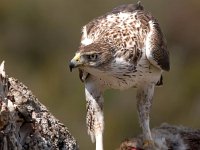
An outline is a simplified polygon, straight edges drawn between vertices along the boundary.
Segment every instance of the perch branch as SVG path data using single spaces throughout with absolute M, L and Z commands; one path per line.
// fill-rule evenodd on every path
M 4 62 L 1 63 L 0 70 L 0 150 L 28 150 L 26 149 L 33 150 L 78 150 L 78 146 L 76 141 L 65 126 L 61 123 L 49 112 L 45 106 L 38 101 L 38 100 L 27 87 L 16 79 L 7 76 L 4 69 Z

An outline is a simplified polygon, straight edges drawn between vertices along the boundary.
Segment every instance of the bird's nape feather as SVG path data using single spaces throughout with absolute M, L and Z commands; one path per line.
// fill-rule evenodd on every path
M 116 14 L 122 12 L 133 12 L 137 10 L 144 10 L 144 7 L 142 6 L 140 1 L 136 4 L 125 4 L 117 7 L 112 10 L 111 13 Z
M 94 32 L 98 31 L 99 26 L 97 25 L 102 24 L 102 20 L 104 22 L 108 16 L 113 15 L 118 15 L 120 13 L 131 13 L 138 12 L 140 11 L 144 13 L 144 8 L 141 4 L 140 1 L 136 4 L 126 4 L 119 6 L 115 8 L 109 12 L 92 20 L 82 28 L 82 34 L 81 41 L 84 41 L 84 39 L 87 39 L 89 35 L 93 35 L 94 33 Z M 105 27 L 106 29 L 106 26 L 101 26 L 100 28 Z

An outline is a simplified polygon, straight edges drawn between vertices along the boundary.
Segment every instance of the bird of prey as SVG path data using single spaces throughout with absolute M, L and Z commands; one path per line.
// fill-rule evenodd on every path
M 149 115 L 153 97 L 155 85 L 162 85 L 162 71 L 170 71 L 169 58 L 169 53 L 167 49 L 166 42 L 161 31 L 159 24 L 155 18 L 150 13 L 145 11 L 139 1 L 137 4 L 128 4 L 122 5 L 116 8 L 102 16 L 98 17 L 82 27 L 82 34 L 80 46 L 74 57 L 69 64 L 70 70 L 78 67 L 80 79 L 85 83 L 86 107 L 87 111 L 86 120 L 89 135 L 90 135 L 93 142 L 96 140 L 96 150 L 103 150 L 103 133 L 104 127 L 103 104 L 103 92 L 107 89 L 118 89 L 122 90 L 134 87 L 137 88 L 137 110 L 139 118 L 139 122 L 143 132 L 144 138 L 144 146 L 148 149 L 153 149 L 154 145 L 149 126 L 150 119 Z

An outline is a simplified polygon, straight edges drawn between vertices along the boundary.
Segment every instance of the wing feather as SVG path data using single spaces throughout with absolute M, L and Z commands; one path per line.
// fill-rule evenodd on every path
M 146 55 L 148 59 L 151 63 L 157 67 L 163 69 L 161 70 L 169 71 L 170 69 L 169 55 L 169 51 L 167 50 L 166 41 L 164 38 L 160 28 L 159 25 L 155 19 L 154 19 L 150 21 L 149 20 L 150 31 L 147 35 L 146 46 Z

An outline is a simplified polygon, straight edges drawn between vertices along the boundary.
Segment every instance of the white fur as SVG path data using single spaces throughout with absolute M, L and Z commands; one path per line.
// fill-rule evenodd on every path
M 87 30 L 85 25 L 82 29 L 82 37 L 83 39 L 87 38 Z
M 126 20 L 131 22 L 134 20 L 130 19 L 130 16 L 133 16 L 137 15 L 137 12 L 133 13 L 125 12 L 120 12 L 118 15 L 119 19 L 122 20 Z M 135 20 L 134 16 L 133 18 Z M 108 15 L 108 17 L 109 17 L 109 16 Z
M 97 134 L 96 137 L 96 150 L 103 150 L 103 139 L 102 132 L 101 134 Z
M 84 26 L 82 30 L 82 39 L 81 44 L 85 45 L 85 46 L 90 44 L 94 42 L 93 41 L 92 39 L 88 38 L 86 26 Z
M 4 78 L 5 76 L 5 66 L 4 68 L 5 61 L 3 61 L 0 66 L 0 73 Z
M 88 38 L 86 38 L 82 40 L 81 43 L 81 44 L 86 46 L 92 44 L 93 42 L 93 40 Z
M 141 22 L 139 21 L 137 21 L 135 25 L 136 28 L 139 28 L 141 26 Z
M 128 19 L 130 17 L 130 13 L 119 12 L 121 13 L 119 13 L 119 17 L 121 20 L 125 20 Z
M 114 60 L 117 62 L 115 63 L 120 65 L 123 64 L 131 64 L 129 63 L 122 57 L 118 57 Z
M 150 39 L 153 33 L 152 28 L 153 30 L 153 22 L 151 21 L 149 21 L 150 29 L 150 31 L 148 35 L 147 34 L 146 48 L 146 55 L 148 58 L 152 57 L 150 50 L 151 48 L 151 44 Z
M 94 117 L 93 115 L 95 121 L 93 126 L 94 130 L 94 133 L 89 132 L 92 141 L 93 143 L 96 139 L 96 150 L 103 150 L 103 138 L 104 122 L 103 111 L 98 107 L 100 107 L 98 103 L 103 103 L 103 97 L 101 92 L 101 88 L 99 84 L 97 83 L 96 82 L 96 78 L 94 78 L 90 76 L 90 77 L 85 83 L 85 92 L 87 101 L 90 101 L 93 109 L 94 109 L 95 112 Z M 97 98 L 99 99 L 94 99 Z
M 152 47 L 151 49 L 152 44 L 155 44 L 151 42 L 151 39 L 154 33 L 153 34 L 154 28 L 153 21 L 149 21 L 150 28 L 150 32 L 148 34 L 146 40 L 147 38 L 146 43 L 146 56 L 151 63 L 155 66 L 158 66 L 157 62 L 154 60 L 153 56 L 151 50 L 152 52 Z
M 115 22 L 116 20 L 115 16 L 114 18 L 113 15 L 108 15 L 107 18 L 108 21 L 111 22 Z

